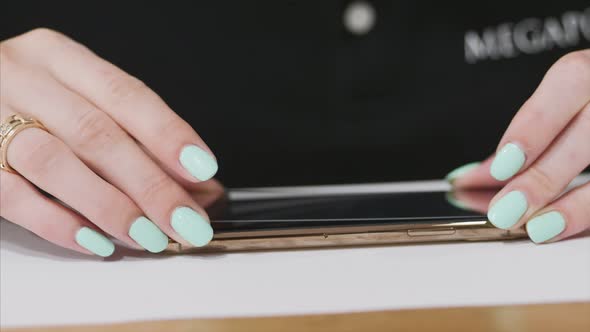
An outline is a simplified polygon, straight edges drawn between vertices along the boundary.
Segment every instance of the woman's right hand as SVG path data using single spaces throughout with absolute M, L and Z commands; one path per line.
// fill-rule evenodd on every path
M 188 193 L 204 187 L 221 187 L 216 183 L 197 184 L 212 178 L 217 171 L 217 161 L 210 150 L 196 132 L 164 103 L 160 97 L 141 82 L 64 35 L 48 29 L 37 29 L 0 43 L 0 121 L 16 113 L 38 119 L 48 129 L 28 128 L 16 134 L 7 149 L 8 164 L 18 173 L 0 172 L 0 216 L 23 227 L 60 246 L 84 253 L 108 256 L 114 252 L 114 245 L 103 232 L 135 248 L 158 252 L 166 249 L 169 237 L 185 245 L 204 246 L 212 239 L 213 232 L 206 214 Z M 48 198 L 37 189 L 48 193 L 63 203 Z

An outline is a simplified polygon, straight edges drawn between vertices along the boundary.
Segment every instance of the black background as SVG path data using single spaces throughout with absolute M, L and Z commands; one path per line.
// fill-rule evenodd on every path
M 376 27 L 368 34 L 360 37 L 349 34 L 341 21 L 346 1 L 15 1 L 3 3 L 0 15 L 0 38 L 4 39 L 37 27 L 49 27 L 65 33 L 148 84 L 199 132 L 218 157 L 220 164 L 219 177 L 228 187 L 386 181 L 439 178 L 456 166 L 486 157 L 492 152 L 513 115 L 533 91 L 551 64 L 571 49 L 556 49 L 535 55 L 522 55 L 512 59 L 466 64 L 464 60 L 464 35 L 466 31 L 534 17 L 558 16 L 569 10 L 582 10 L 588 7 L 588 1 L 474 1 L 467 3 L 443 1 L 373 1 L 377 16 Z M 577 48 L 589 47 L 583 41 Z

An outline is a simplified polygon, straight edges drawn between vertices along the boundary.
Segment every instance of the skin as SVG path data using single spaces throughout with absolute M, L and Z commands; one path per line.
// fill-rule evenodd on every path
M 190 143 L 212 153 L 192 127 L 179 117 L 150 89 L 141 82 L 62 34 L 48 29 L 37 29 L 0 43 L 0 69 L 2 73 L 0 85 L 0 115 L 3 120 L 12 114 L 19 113 L 37 118 L 48 128 L 48 132 L 35 128 L 23 130 L 15 136 L 8 148 L 8 162 L 19 174 L 0 171 L 0 192 L 1 216 L 60 246 L 84 253 L 91 253 L 75 242 L 75 233 L 84 226 L 99 230 L 135 248 L 141 248 L 128 234 L 130 225 L 136 218 L 145 215 L 173 240 L 189 245 L 171 226 L 170 217 L 174 209 L 180 206 L 190 207 L 203 216 L 207 216 L 202 206 L 194 200 L 195 193 L 214 190 L 219 191 L 220 185 L 211 181 L 200 183 L 183 168 L 179 161 L 179 155 L 182 148 Z M 72 208 L 68 208 L 42 195 L 36 186 Z M 175 135 L 155 135 L 160 132 L 173 132 Z
M 551 211 L 560 212 L 564 217 L 566 224 L 565 230 L 548 242 L 557 241 L 572 236 L 590 228 L 590 183 L 584 184 L 560 197 L 568 184 L 590 164 L 590 49 L 569 53 L 557 61 L 549 70 L 536 90 L 516 114 L 498 145 L 497 152 L 507 143 L 514 143 L 522 149 L 526 157 L 525 163 L 518 173 L 506 181 L 499 182 L 490 175 L 490 167 L 494 156 L 489 157 L 479 166 L 454 181 L 453 185 L 459 189 L 487 187 L 497 187 L 502 188 L 490 202 L 490 207 L 507 193 L 517 190 L 523 192 L 528 202 L 529 207 L 525 213 L 511 229 L 515 229 L 523 226 L 535 217 Z
M 184 145 L 195 145 L 212 154 L 210 149 L 194 130 L 165 104 L 159 96 L 141 82 L 64 35 L 48 29 L 37 29 L 0 43 L 0 115 L 2 119 L 16 113 L 34 116 L 50 130 L 26 129 L 17 135 L 8 148 L 8 162 L 19 174 L 0 172 L 0 194 L 1 216 L 60 246 L 87 254 L 92 254 L 74 241 L 75 234 L 82 227 L 90 227 L 120 240 L 132 247 L 141 249 L 128 235 L 130 223 L 142 215 L 148 216 L 166 235 L 181 243 L 188 245 L 170 226 L 170 215 L 177 206 L 187 206 L 206 217 L 204 209 L 223 195 L 223 187 L 213 180 L 200 183 L 181 166 L 178 157 Z M 498 147 L 512 141 L 522 147 L 527 157 L 525 165 L 518 175 L 505 182 L 497 182 L 489 174 L 490 158 L 480 166 L 454 181 L 455 186 L 462 188 L 505 186 L 501 193 L 517 189 L 527 193 L 532 207 L 515 227 L 519 227 L 531 217 L 546 210 L 557 209 L 566 215 L 567 228 L 557 239 L 570 236 L 590 227 L 590 185 L 586 185 L 553 202 L 566 184 L 590 163 L 590 52 L 586 50 L 569 54 L 555 64 L 549 71 L 538 89 L 517 114 Z M 38 188 L 50 194 L 68 206 L 61 204 L 42 195 Z M 160 132 L 173 132 L 175 135 L 156 135 Z

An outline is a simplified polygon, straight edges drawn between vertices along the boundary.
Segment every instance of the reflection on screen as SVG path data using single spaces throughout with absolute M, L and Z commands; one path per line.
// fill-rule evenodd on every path
M 459 202 L 454 195 L 445 192 L 416 192 L 408 193 L 367 194 L 276 199 L 261 199 L 230 202 L 220 215 L 212 219 L 215 230 L 241 230 L 259 228 L 292 228 L 299 227 L 360 225 L 388 223 L 412 220 L 414 222 L 453 219 L 458 220 L 485 217 L 485 213 L 469 208 L 470 204 L 475 205 L 482 197 L 491 198 L 494 193 L 489 192 L 472 195 L 476 200 L 465 199 Z M 481 206 L 486 206 L 487 202 L 479 202 Z

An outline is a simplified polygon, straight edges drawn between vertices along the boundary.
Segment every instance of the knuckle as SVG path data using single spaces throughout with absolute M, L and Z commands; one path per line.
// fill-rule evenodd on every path
M 40 27 L 33 29 L 26 33 L 24 34 L 27 35 L 32 36 L 36 38 L 53 38 L 59 34 L 58 32 L 49 28 L 43 27 Z
M 17 163 L 30 174 L 36 178 L 41 178 L 49 175 L 52 169 L 56 169 L 59 163 L 63 158 L 65 151 L 64 147 L 60 141 L 53 137 L 48 135 L 46 139 L 30 149 L 19 158 L 16 158 L 21 162 Z
M 108 149 L 121 142 L 126 138 L 127 134 L 120 128 L 106 115 L 98 111 L 91 110 L 83 114 L 77 121 L 76 127 L 78 136 L 78 141 L 76 145 L 76 150 L 80 150 L 97 151 L 105 148 Z
M 563 71 L 566 73 L 571 73 L 575 78 L 581 79 L 590 84 L 590 57 L 585 52 L 581 51 L 577 51 L 566 54 L 562 57 L 556 62 L 555 66 L 557 70 Z
M 529 176 L 535 188 L 535 191 L 540 193 L 544 197 L 553 197 L 557 193 L 561 191 L 560 185 L 545 171 L 539 167 L 534 165 L 529 168 L 526 176 Z
M 547 112 L 544 112 L 542 105 L 539 105 L 538 100 L 535 95 L 531 95 L 526 101 L 521 108 L 517 113 L 516 117 L 523 118 L 528 116 L 532 119 L 537 120 L 545 118 L 547 116 Z M 524 119 L 527 120 L 529 119 Z
M 193 130 L 186 122 L 179 118 L 175 116 L 162 116 L 162 121 L 157 125 L 156 132 L 167 132 L 176 133 L 178 137 L 191 134 Z
M 143 188 L 140 199 L 148 204 L 152 204 L 161 201 L 161 197 L 171 197 L 170 193 L 172 192 L 173 187 L 173 183 L 169 177 L 163 173 L 156 176 L 150 178 L 150 179 Z
M 134 77 L 122 72 L 117 68 L 107 68 L 100 73 L 106 85 L 106 93 L 108 94 L 106 97 L 110 106 L 113 107 L 123 104 L 130 100 L 142 95 L 148 89 L 144 82 L 135 77 Z
M 42 53 L 42 56 L 50 58 L 68 56 L 66 55 L 73 51 L 79 51 L 87 48 L 60 32 L 47 28 L 41 27 L 29 31 L 21 35 L 12 38 L 5 41 L 6 45 L 6 51 L 14 51 L 15 59 L 19 57 L 18 51 L 25 53 Z
M 39 27 L 29 31 L 16 38 L 24 42 L 28 42 L 37 44 L 54 43 L 58 43 L 62 42 L 68 38 L 59 32 L 48 28 L 43 27 Z

